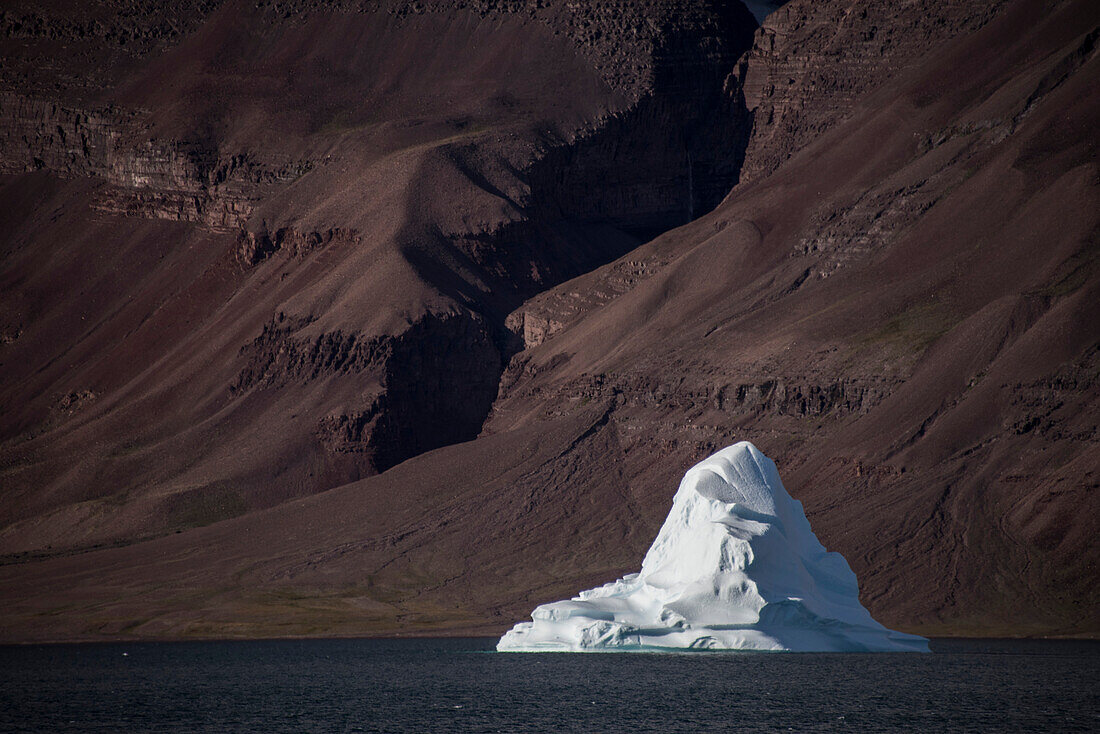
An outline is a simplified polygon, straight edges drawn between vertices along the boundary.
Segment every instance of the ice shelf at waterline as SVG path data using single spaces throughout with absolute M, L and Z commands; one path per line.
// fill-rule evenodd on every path
M 541 605 L 532 612 L 533 621 L 518 624 L 501 638 L 496 648 L 501 651 L 653 651 L 683 649 L 713 649 L 778 651 L 929 651 L 926 638 L 893 631 L 876 622 L 859 601 L 856 577 L 841 554 L 826 551 L 812 531 L 801 504 L 785 491 L 774 463 L 748 442 L 739 442 L 700 462 L 686 473 L 673 500 L 672 509 L 642 563 L 641 571 L 564 601 Z

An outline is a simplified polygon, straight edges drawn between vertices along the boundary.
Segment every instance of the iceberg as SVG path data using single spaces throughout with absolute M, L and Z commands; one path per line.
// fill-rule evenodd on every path
M 857 579 L 841 554 L 826 551 L 812 531 L 802 507 L 784 488 L 774 463 L 747 441 L 725 448 L 691 468 L 681 482 L 668 516 L 643 561 L 640 571 L 567 600 L 541 605 L 532 612 L 532 621 L 519 623 L 500 639 L 496 650 L 514 652 L 559 651 L 565 652 L 709 650 L 858 652 L 889 651 L 929 652 L 926 638 L 891 630 L 876 622 L 859 601 Z

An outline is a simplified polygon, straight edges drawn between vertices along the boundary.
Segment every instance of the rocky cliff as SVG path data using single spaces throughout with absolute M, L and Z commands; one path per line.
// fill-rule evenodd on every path
M 752 49 L 740 60 L 728 81 L 734 92 L 742 97 L 753 122 L 743 179 L 749 181 L 769 174 L 801 148 L 853 113 L 855 105 L 864 95 L 908 67 L 917 66 L 943 42 L 982 27 L 996 15 L 1003 2 L 972 3 L 960 0 L 952 2 L 894 4 L 874 3 L 825 3 L 813 9 L 804 3 L 789 3 L 768 16 L 754 38 Z

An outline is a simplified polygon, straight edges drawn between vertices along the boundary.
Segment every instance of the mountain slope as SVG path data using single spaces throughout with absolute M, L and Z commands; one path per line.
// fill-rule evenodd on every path
M 501 630 L 538 604 L 608 580 L 636 566 L 665 515 L 677 481 L 689 464 L 736 440 L 749 439 L 773 458 L 825 547 L 843 553 L 860 579 L 862 603 L 887 626 L 930 634 L 1096 634 L 1097 377 L 1099 366 L 1096 129 L 1097 11 L 1087 2 L 866 4 L 866 16 L 845 14 L 845 3 L 795 1 L 769 17 L 746 56 L 713 58 L 729 135 L 704 180 L 716 191 L 746 175 L 715 210 L 637 247 L 637 240 L 706 210 L 684 141 L 713 150 L 723 131 L 661 125 L 675 116 L 638 93 L 631 67 L 593 52 L 584 73 L 600 94 L 575 93 L 580 118 L 605 120 L 614 134 L 561 145 L 516 174 L 514 144 L 466 140 L 455 122 L 340 133 L 341 176 L 303 177 L 260 200 L 241 228 L 226 231 L 141 216 L 122 218 L 88 202 L 106 174 L 62 180 L 42 169 L 10 180 L 5 195 L 14 233 L 5 253 L 7 314 L 43 313 L 53 292 L 71 299 L 7 345 L 32 356 L 23 367 L 4 352 L 9 427 L 5 451 L 5 639 Z M 425 424 L 387 417 L 427 391 L 430 407 L 477 401 L 475 428 L 419 443 L 399 427 Z M 104 215 L 77 249 L 106 261 L 82 296 L 65 237 Z M 98 367 L 108 389 L 92 382 L 99 342 L 80 339 L 88 330 L 141 336 Z M 672 139 L 631 176 L 617 177 L 657 129 Z M 630 186 L 671 163 L 687 164 L 649 199 Z M 120 496 L 79 494 L 121 481 L 137 488 Z M 501 132 L 535 147 L 526 118 Z M 154 298 L 184 276 L 170 309 Z M 369 462 L 347 449 L 374 435 Z M 121 232 L 126 246 L 115 253 L 96 248 Z M 133 296 L 152 317 L 116 309 Z M 395 134 L 407 145 L 372 163 Z M 563 90 L 576 82 L 577 69 L 562 66 Z M 426 372 L 454 381 L 427 390 Z M 593 226 L 585 202 L 609 215 Z M 775 82 L 794 66 L 790 93 Z M 583 244 L 614 242 L 590 258 Z M 391 445 L 416 449 L 374 458 Z
M 5 552 L 66 552 L 153 537 L 261 509 L 380 472 L 424 451 L 477 436 L 495 396 L 500 372 L 515 346 L 503 319 L 523 298 L 626 252 L 641 240 L 716 205 L 735 180 L 748 128 L 727 100 L 723 76 L 750 40 L 756 22 L 737 3 L 637 3 L 625 14 L 571 4 L 475 3 L 221 3 L 153 8 L 121 1 L 86 5 L 24 4 L 6 14 L 3 53 L 13 77 L 0 99 L 0 163 L 6 200 L 2 266 L 0 429 L 5 501 L 0 512 L 0 548 Z

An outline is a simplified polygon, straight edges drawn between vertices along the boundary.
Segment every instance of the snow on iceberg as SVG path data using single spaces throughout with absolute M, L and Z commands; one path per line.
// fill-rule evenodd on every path
M 686 649 L 790 651 L 929 651 L 926 638 L 890 630 L 875 621 L 859 601 L 856 577 L 841 554 L 826 551 L 812 531 L 802 507 L 784 488 L 774 463 L 748 442 L 740 442 L 719 452 L 691 468 L 683 478 L 666 521 L 643 561 L 641 571 L 564 601 L 541 605 L 532 612 L 532 621 L 518 624 L 498 641 L 498 651 L 652 651 Z

